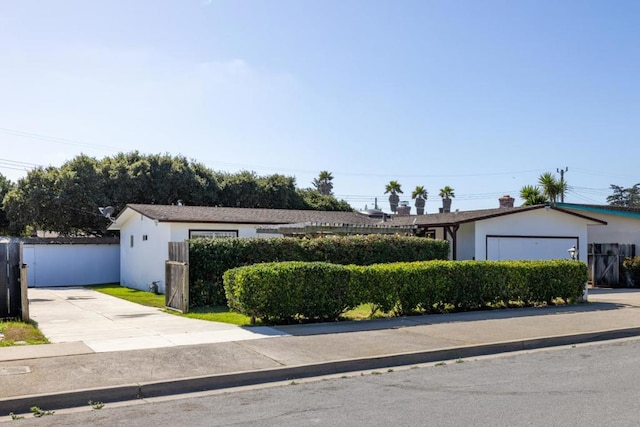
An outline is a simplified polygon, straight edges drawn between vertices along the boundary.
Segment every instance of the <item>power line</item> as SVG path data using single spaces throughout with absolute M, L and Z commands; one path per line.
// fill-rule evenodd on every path
M 57 137 L 35 133 L 18 130 L 4 128 L 0 128 L 0 133 L 24 138 L 39 139 L 66 145 L 77 146 L 89 148 L 94 148 L 109 151 L 128 151 L 111 146 L 96 144 L 69 139 Z

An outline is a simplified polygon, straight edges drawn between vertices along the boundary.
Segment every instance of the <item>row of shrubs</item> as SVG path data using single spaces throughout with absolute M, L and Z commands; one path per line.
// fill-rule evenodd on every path
M 635 257 L 628 257 L 623 260 L 622 265 L 623 276 L 627 286 L 636 287 L 640 287 L 640 255 Z
M 259 318 L 268 323 L 298 320 L 324 321 L 337 319 L 344 311 L 369 302 L 375 309 L 387 312 L 394 310 L 399 315 L 439 311 L 448 306 L 456 310 L 468 310 L 482 308 L 488 305 L 516 301 L 529 305 L 551 302 L 558 298 L 567 301 L 581 297 L 587 280 L 587 266 L 582 262 L 566 260 L 547 261 L 439 261 L 381 264 L 368 266 L 342 265 L 318 262 L 290 262 L 258 264 L 229 270 L 224 275 L 224 287 L 230 307 L 255 319 Z
M 312 262 L 316 261 L 343 264 L 366 265 L 399 261 L 405 262 L 444 259 L 448 258 L 448 241 L 404 236 L 370 235 L 311 239 L 273 238 L 194 239 L 189 242 L 190 284 L 190 306 L 225 305 L 226 301 L 222 278 L 224 272 L 233 268 L 259 263 L 278 261 L 299 261 Z

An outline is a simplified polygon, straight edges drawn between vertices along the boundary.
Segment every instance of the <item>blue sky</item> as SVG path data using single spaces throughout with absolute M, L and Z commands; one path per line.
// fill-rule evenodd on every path
M 437 191 L 447 184 L 457 191 L 452 207 L 462 210 L 496 207 L 501 194 L 516 196 L 523 184 L 535 184 L 540 173 L 568 167 L 565 177 L 571 189 L 565 201 L 580 203 L 604 203 L 611 183 L 627 187 L 640 181 L 640 25 L 640 1 L 394 0 L 218 0 L 34 1 L 0 0 L 0 173 L 16 182 L 33 165 L 59 165 L 82 152 L 100 158 L 122 151 L 181 154 L 218 170 L 295 175 L 299 187 L 307 187 L 322 169 L 334 173 L 334 193 L 356 208 L 371 207 L 376 196 L 381 207 L 388 209 L 384 187 L 391 179 L 401 182 L 406 201 L 417 184 L 428 188 L 427 212 L 435 212 L 441 204 Z

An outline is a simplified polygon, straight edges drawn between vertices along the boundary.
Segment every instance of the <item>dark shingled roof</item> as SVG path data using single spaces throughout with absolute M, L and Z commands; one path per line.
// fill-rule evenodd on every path
M 343 212 L 325 211 L 247 208 L 215 207 L 164 205 L 130 204 L 126 207 L 159 222 L 218 223 L 256 224 L 270 225 L 287 224 L 303 224 L 337 226 L 360 225 L 378 225 L 383 224 L 388 227 L 398 227 L 415 226 L 420 228 L 449 226 L 545 208 L 552 209 L 570 215 L 605 224 L 607 222 L 563 209 L 541 205 L 453 212 L 421 215 L 391 216 L 383 223 L 379 218 L 375 219 L 357 212 Z M 119 213 L 118 220 L 126 209 Z
M 185 222 L 218 223 L 265 224 L 316 223 L 339 224 L 375 224 L 381 220 L 375 220 L 356 212 L 342 212 L 307 210 L 269 209 L 249 208 L 214 207 L 192 206 L 160 205 L 130 204 L 127 207 L 154 220 L 161 222 Z M 124 210 L 118 214 L 118 218 L 122 214 Z
M 404 225 L 409 224 L 433 226 L 441 226 L 457 224 L 475 221 L 504 215 L 508 215 L 536 209 L 543 207 L 539 206 L 532 206 L 508 208 L 500 208 L 466 211 L 428 214 L 422 215 L 400 216 L 395 216 L 388 222 L 397 225 Z
M 442 213 L 429 214 L 423 215 L 399 216 L 395 216 L 386 223 L 390 225 L 408 225 L 412 224 L 422 227 L 440 227 L 477 221 L 506 215 L 510 215 L 540 209 L 547 208 L 545 205 L 536 205 L 532 206 L 524 206 L 509 208 L 499 208 L 479 210 Z M 606 222 L 593 218 L 553 207 L 548 208 L 575 216 L 601 223 L 606 224 Z

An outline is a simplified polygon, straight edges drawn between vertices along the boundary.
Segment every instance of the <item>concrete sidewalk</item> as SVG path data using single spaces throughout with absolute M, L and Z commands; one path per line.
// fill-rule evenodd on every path
M 237 386 L 313 376 L 469 357 L 503 352 L 570 344 L 640 335 L 640 290 L 595 290 L 590 293 L 590 304 L 562 307 L 505 310 L 389 319 L 373 321 L 289 326 L 276 328 L 282 336 L 269 339 L 234 341 L 127 351 L 95 352 L 82 343 L 68 343 L 0 349 L 0 383 L 0 416 L 13 412 L 25 412 L 33 405 L 46 409 L 86 405 L 88 400 L 108 402 Z

